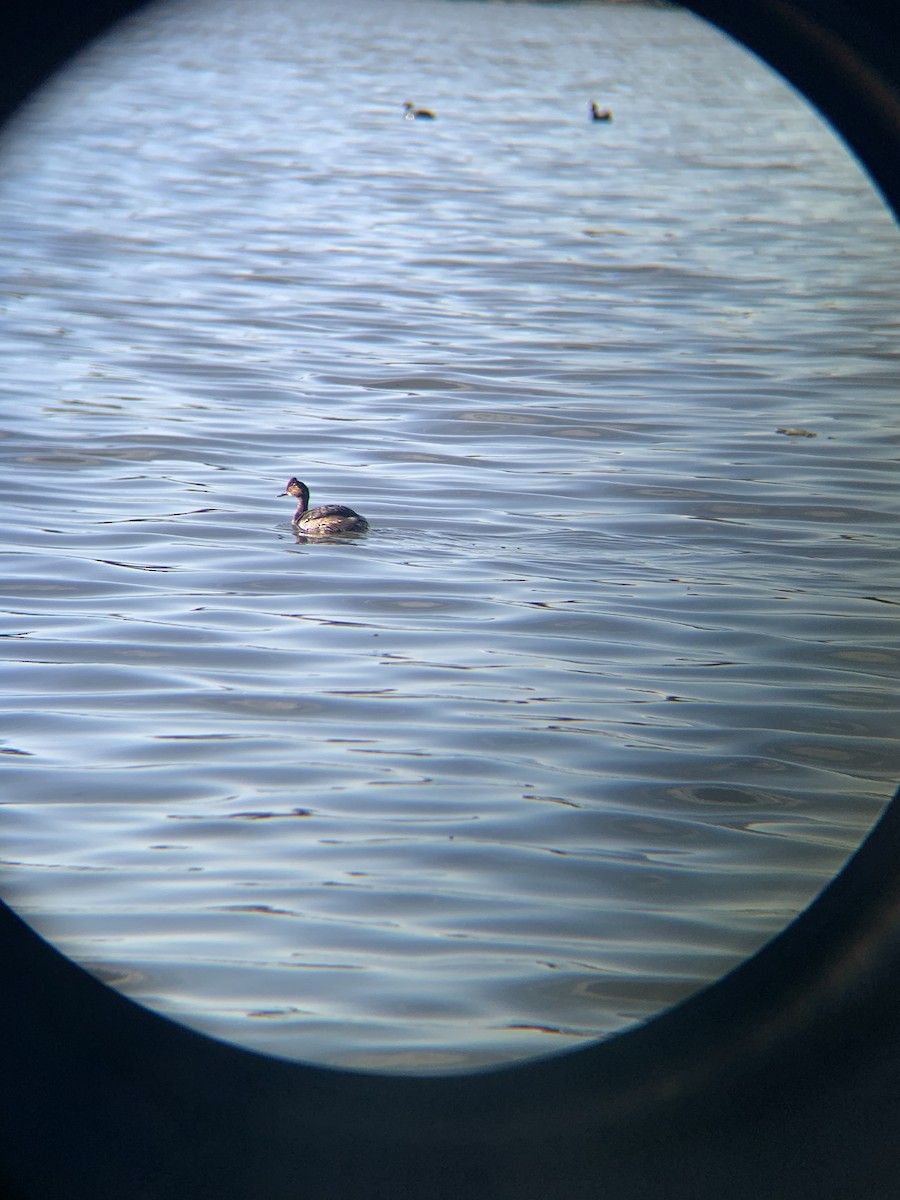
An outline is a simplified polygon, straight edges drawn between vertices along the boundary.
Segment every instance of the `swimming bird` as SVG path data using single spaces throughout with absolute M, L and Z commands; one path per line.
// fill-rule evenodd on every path
M 418 108 L 410 101 L 404 102 L 405 119 L 409 120 L 418 119 L 423 119 L 432 120 L 436 119 L 436 114 L 431 110 L 424 108 Z
M 292 523 L 296 531 L 310 536 L 326 536 L 337 533 L 362 532 L 368 529 L 368 522 L 352 509 L 344 505 L 330 504 L 309 509 L 309 487 L 295 477 L 291 477 L 284 492 L 278 495 L 291 495 L 297 499 L 298 507 L 292 519 Z
M 612 112 L 608 109 L 600 109 L 595 101 L 590 101 L 590 107 L 591 117 L 592 121 L 612 121 Z

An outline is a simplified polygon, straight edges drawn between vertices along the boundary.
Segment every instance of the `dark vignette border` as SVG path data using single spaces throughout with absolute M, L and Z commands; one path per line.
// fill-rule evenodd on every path
M 789 928 L 724 979 L 640 1028 L 583 1049 L 521 1065 L 449 1078 L 410 1078 L 341 1072 L 268 1058 L 192 1033 L 106 988 L 39 938 L 7 908 L 0 906 L 0 1196 L 23 1200 L 422 1200 L 871 1200 L 899 1194 L 900 1164 L 900 795 L 841 874 Z M 689 0 L 688 6 L 757 51 L 816 104 L 862 161 L 895 213 L 900 212 L 900 6 L 893 0 Z M 0 115 L 6 115 L 72 53 L 144 0 L 12 0 L 0 14 Z

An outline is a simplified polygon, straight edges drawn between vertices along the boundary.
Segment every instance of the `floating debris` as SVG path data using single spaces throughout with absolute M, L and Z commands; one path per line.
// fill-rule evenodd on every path
M 793 437 L 799 437 L 814 438 L 818 436 L 815 432 L 799 427 L 780 427 L 776 429 L 776 433 Z

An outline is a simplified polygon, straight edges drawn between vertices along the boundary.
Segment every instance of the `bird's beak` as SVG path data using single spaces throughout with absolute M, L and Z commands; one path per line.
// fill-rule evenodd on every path
M 278 494 L 277 493 L 278 497 L 285 496 L 289 494 L 287 491 L 282 491 L 284 492 Z

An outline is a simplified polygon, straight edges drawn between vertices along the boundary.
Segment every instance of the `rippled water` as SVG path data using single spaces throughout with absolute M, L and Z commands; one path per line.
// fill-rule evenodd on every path
M 130 995 L 204 1030 L 281 1055 L 389 1069 L 452 1069 L 566 1048 L 641 1020 L 721 974 L 784 925 L 837 870 L 880 812 L 899 774 L 896 548 L 898 234 L 866 180 L 819 118 L 756 60 L 684 11 L 636 6 L 371 0 L 352 4 L 219 0 L 154 8 L 94 50 L 34 102 L 4 143 L 0 195 L 2 402 L 3 895 L 42 933 Z M 281 490 L 294 472 L 311 484 L 314 502 L 346 501 L 371 520 L 365 538 L 298 541 Z M 436 122 L 402 120 L 406 98 L 436 109 Z M 611 125 L 586 120 L 590 98 L 614 109 Z

